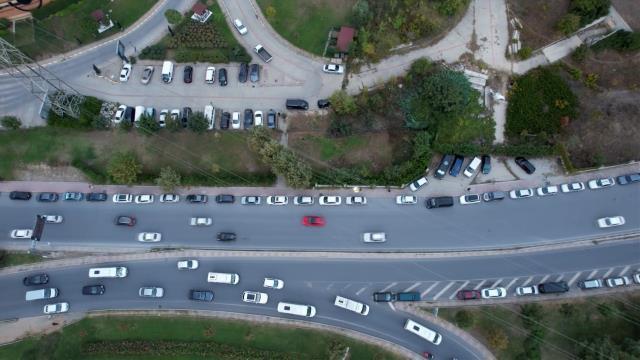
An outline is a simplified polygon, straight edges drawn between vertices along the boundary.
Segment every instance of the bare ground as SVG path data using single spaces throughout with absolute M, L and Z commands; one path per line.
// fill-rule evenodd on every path
M 627 23 L 634 31 L 640 31 L 640 1 L 634 0 L 612 0 L 612 4 L 614 7 Z
M 556 25 L 561 18 L 568 13 L 570 0 L 507 0 L 509 11 L 519 19 L 523 26 L 521 33 L 521 38 L 523 46 L 527 46 L 535 50 L 562 38 L 564 35 L 556 30 Z

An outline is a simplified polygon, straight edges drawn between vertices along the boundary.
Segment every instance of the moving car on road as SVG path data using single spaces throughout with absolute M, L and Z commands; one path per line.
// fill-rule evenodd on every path
M 198 269 L 199 265 L 199 261 L 194 259 L 192 260 L 181 260 L 177 262 L 177 266 L 178 270 L 194 270 Z
M 44 218 L 45 223 L 54 224 L 58 224 L 63 222 L 63 217 L 60 215 L 42 215 Z
M 440 344 L 442 340 L 442 336 L 438 333 L 425 326 L 418 323 L 412 320 L 407 319 L 404 326 L 404 329 L 415 334 L 428 341 L 436 345 Z
M 164 293 L 164 289 L 161 287 L 141 287 L 139 290 L 139 296 L 142 297 L 155 298 L 159 298 L 163 297 Z
M 212 224 L 212 219 L 209 217 L 192 217 L 190 220 L 190 225 L 193 226 L 211 226 Z
M 233 23 L 234 23 L 234 26 L 241 35 L 243 35 L 247 34 L 248 30 L 243 24 L 240 19 L 238 19 L 236 18 Z
M 88 285 L 83 287 L 82 290 L 82 294 L 85 295 L 103 295 L 105 292 L 105 286 L 100 284 L 96 284 L 98 285 Z
M 302 224 L 305 226 L 314 227 L 321 227 L 325 225 L 325 220 L 323 217 L 319 216 L 304 216 L 302 220 Z
M 621 216 L 614 216 L 612 217 L 607 217 L 601 218 L 597 220 L 597 225 L 601 228 L 606 228 L 624 225 L 625 223 L 625 218 Z
M 235 233 L 231 232 L 219 232 L 217 235 L 217 240 L 220 241 L 231 241 L 236 240 L 237 237 Z
M 417 197 L 413 195 L 398 195 L 396 198 L 396 204 L 405 205 L 412 204 L 416 204 L 417 202 Z
M 26 286 L 35 286 L 47 284 L 49 281 L 49 277 L 46 273 L 42 273 L 40 274 L 36 274 L 24 277 L 23 280 L 23 284 Z
M 11 238 L 18 239 L 30 239 L 33 233 L 34 232 L 30 229 L 15 229 L 10 233 Z
M 264 278 L 263 287 L 267 288 L 276 289 L 282 289 L 284 286 L 284 281 L 274 278 Z
M 143 242 L 159 242 L 161 239 L 161 235 L 160 233 L 150 232 L 143 232 L 138 234 L 138 241 Z
M 363 234 L 363 242 L 368 243 L 379 243 L 386 242 L 386 234 L 383 232 L 368 232 Z
M 340 296 L 336 296 L 334 303 L 335 306 L 351 311 L 364 316 L 368 315 L 370 308 L 369 306 L 360 302 L 353 300 Z
M 189 298 L 192 300 L 197 301 L 209 302 L 213 301 L 214 297 L 214 293 L 212 291 L 204 290 L 192 290 L 191 289 Z
M 51 314 L 65 313 L 68 312 L 69 308 L 69 303 L 67 302 L 60 302 L 62 303 L 49 304 L 44 306 L 44 314 L 50 315 Z
M 244 291 L 242 295 L 242 300 L 243 302 L 260 304 L 266 304 L 268 301 L 268 296 L 266 293 L 251 291 Z

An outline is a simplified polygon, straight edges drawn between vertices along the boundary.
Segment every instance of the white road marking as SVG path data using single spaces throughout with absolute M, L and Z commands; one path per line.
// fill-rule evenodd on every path
M 392 302 L 388 302 L 389 307 L 394 311 L 396 311 L 396 310 Z
M 531 276 L 521 285 L 519 286 L 526 286 L 532 281 L 534 277 L 532 276 Z
M 547 275 L 545 276 L 541 279 L 539 283 L 544 283 L 550 276 L 551 275 Z
M 599 270 L 597 269 L 595 270 L 594 270 L 588 275 L 587 279 L 593 279 L 595 275 L 596 275 Z
M 421 297 L 425 297 L 435 286 L 439 284 L 439 282 L 436 282 L 431 285 L 431 286 L 421 293 Z
M 628 265 L 624 267 L 619 274 L 619 276 L 623 276 L 630 268 L 630 266 Z
M 456 282 L 451 282 L 437 294 L 434 296 L 433 300 L 436 300 Z
M 378 292 L 384 292 L 388 290 L 397 285 L 397 282 L 394 282 L 392 283 L 383 289 Z
M 557 282 L 563 279 L 564 278 L 564 274 L 562 274 L 558 276 L 555 281 Z
M 571 286 L 577 279 L 582 273 L 583 272 L 579 272 L 577 273 L 569 280 L 568 285 Z
M 414 284 L 408 288 L 404 290 L 404 292 L 408 292 L 414 289 L 420 285 L 421 283 L 422 282 L 418 282 Z
M 331 290 L 331 288 L 332 288 L 334 284 L 332 283 L 330 283 L 328 287 L 327 286 L 326 290 Z
M 484 280 L 482 281 L 474 287 L 474 290 L 478 290 L 480 288 L 485 284 L 487 280 Z
M 459 288 L 455 290 L 449 298 L 450 300 L 454 298 L 456 295 L 458 291 L 462 290 L 465 286 L 469 284 L 469 281 L 465 281 Z
M 603 276 L 603 278 L 606 278 L 613 272 L 614 268 L 610 268 Z
M 501 283 L 503 279 L 501 278 L 500 278 L 491 285 L 491 288 L 494 288 Z
M 505 287 L 506 290 L 508 291 L 508 290 L 518 279 L 519 278 L 515 278 L 511 280 Z
M 356 296 L 357 295 L 359 296 L 363 291 L 367 289 L 367 287 L 364 287 L 362 288 L 356 292 Z

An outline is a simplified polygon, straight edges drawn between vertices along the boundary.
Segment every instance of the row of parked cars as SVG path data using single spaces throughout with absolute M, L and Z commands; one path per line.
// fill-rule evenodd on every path
M 248 80 L 254 83 L 260 81 L 260 66 L 256 64 L 241 63 L 239 68 L 238 79 L 239 83 L 246 83 Z M 228 82 L 228 74 L 226 68 L 222 68 L 216 69 L 215 66 L 207 66 L 204 75 L 204 83 L 212 85 L 216 83 L 216 77 L 220 86 L 227 86 Z M 171 61 L 164 61 L 162 69 L 162 81 L 169 84 L 173 79 L 173 75 L 175 67 Z M 121 83 L 128 82 L 133 71 L 133 67 L 131 63 L 123 62 L 119 79 Z M 155 72 L 155 66 L 145 66 L 142 71 L 140 82 L 147 86 L 151 81 Z M 183 83 L 189 84 L 193 82 L 194 74 L 194 68 L 190 65 L 185 65 L 183 69 Z

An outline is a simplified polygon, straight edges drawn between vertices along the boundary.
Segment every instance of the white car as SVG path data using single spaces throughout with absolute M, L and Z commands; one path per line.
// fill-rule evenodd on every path
M 123 120 L 127 107 L 126 105 L 120 105 L 117 110 L 113 119 L 113 122 L 117 124 L 118 124 Z
M 314 203 L 314 198 L 311 196 L 302 195 L 294 197 L 294 204 L 297 205 L 313 205 Z
M 264 280 L 263 287 L 267 288 L 276 289 L 281 289 L 284 287 L 284 283 L 282 280 L 274 278 L 264 278 Z
M 233 112 L 232 116 L 231 125 L 232 129 L 240 129 L 241 125 L 240 120 L 240 113 L 238 112 Z
M 235 19 L 234 21 L 234 25 L 238 32 L 242 35 L 243 35 L 247 34 L 248 30 L 247 29 L 239 19 Z
M 636 284 L 640 284 L 640 271 L 639 273 L 635 273 L 633 276 L 633 279 Z
M 345 198 L 347 206 L 348 205 L 365 205 L 367 204 L 367 200 L 366 197 L 362 196 L 349 196 Z
M 194 270 L 198 269 L 199 265 L 199 261 L 197 260 L 182 260 L 177 262 L 177 266 L 178 270 Z
M 417 197 L 413 195 L 398 195 L 396 198 L 396 204 L 406 205 L 407 204 L 416 204 L 417 202 Z
M 584 190 L 585 188 L 584 184 L 581 182 L 573 182 L 575 183 L 562 184 L 561 187 L 562 192 L 566 193 L 571 192 L 576 192 Z
M 344 71 L 344 67 L 340 65 L 334 64 L 326 64 L 323 66 L 323 70 L 325 73 L 336 74 L 342 74 Z
M 166 127 L 166 122 L 169 114 L 169 110 L 167 109 L 162 109 L 159 114 L 159 118 L 158 122 L 160 127 L 162 128 Z
M 261 111 L 255 111 L 254 116 L 254 122 L 255 126 L 263 126 L 263 112 Z
M 467 204 L 471 204 L 480 203 L 481 201 L 480 195 L 476 194 L 470 194 L 466 195 L 460 196 L 459 200 L 460 204 L 464 205 Z
M 33 231 L 30 229 L 16 229 L 11 232 L 11 238 L 18 239 L 28 239 L 32 237 Z
M 481 290 L 481 295 L 483 299 L 498 298 L 502 298 L 506 297 L 507 293 L 505 288 L 503 287 L 498 287 L 496 288 L 486 288 Z
M 175 203 L 179 202 L 180 197 L 176 194 L 162 194 L 160 197 L 160 202 L 163 203 Z
M 61 302 L 63 303 L 58 303 L 45 305 L 43 310 L 45 315 L 46 314 L 53 314 L 64 313 L 68 312 L 69 308 L 69 303 L 67 302 Z
M 161 239 L 161 234 L 159 233 L 147 232 L 143 232 L 138 234 L 138 241 L 143 242 L 159 242 Z
M 44 217 L 44 221 L 47 223 L 54 224 L 58 224 L 63 222 L 63 217 L 60 215 L 43 215 Z
M 422 177 L 411 183 L 410 186 L 411 191 L 415 191 L 414 192 L 418 190 L 425 185 L 428 184 L 428 181 L 426 177 L 427 176 L 423 177 Z
M 142 297 L 160 298 L 163 297 L 164 293 L 164 289 L 160 287 L 141 287 L 139 290 L 139 296 Z
M 266 200 L 267 204 L 272 205 L 286 205 L 288 204 L 288 200 L 287 196 L 268 196 Z
M 190 225 L 193 226 L 211 226 L 212 224 L 212 219 L 208 217 L 192 217 L 190 221 Z
M 622 216 L 614 216 L 612 217 L 607 217 L 601 218 L 597 220 L 597 224 L 599 228 L 606 228 L 624 225 L 625 223 L 625 218 Z
M 268 300 L 268 295 L 265 293 L 250 291 L 244 291 L 242 297 L 243 302 L 262 304 L 266 304 Z
M 260 205 L 261 203 L 261 197 L 259 196 L 243 196 L 241 199 L 241 204 L 244 205 Z
M 386 234 L 383 232 L 376 232 L 372 233 L 368 232 L 363 234 L 363 241 L 366 243 L 377 243 L 386 242 Z
M 179 122 L 180 120 L 180 114 L 181 114 L 179 109 L 172 109 L 170 113 L 170 118 L 175 122 Z
M 538 290 L 537 286 L 533 285 L 529 286 L 523 286 L 517 287 L 515 291 L 516 295 L 521 296 L 537 295 L 539 293 Z
M 205 82 L 208 84 L 214 84 L 215 82 L 215 67 L 211 66 L 210 66 L 206 68 L 205 78 Z
M 114 194 L 113 197 L 113 202 L 116 203 L 131 203 L 133 199 L 133 195 L 129 194 L 124 194 L 120 193 L 122 194 Z
M 129 79 L 131 73 L 132 67 L 132 65 L 128 63 L 124 63 L 120 73 L 120 82 L 127 82 Z
M 621 276 L 617 277 L 607 278 L 605 281 L 608 287 L 614 288 L 615 287 L 626 286 L 631 284 L 631 283 L 630 279 L 626 276 Z
M 599 178 L 601 179 L 596 179 L 588 181 L 588 185 L 590 189 L 599 189 L 609 187 L 615 185 L 615 182 L 613 178 Z
M 553 185 L 550 186 L 542 187 L 537 188 L 537 194 L 540 196 L 549 196 L 558 194 L 559 190 L 557 186 Z
M 326 205 L 330 206 L 341 205 L 342 200 L 340 196 L 330 196 L 324 195 L 326 196 L 320 196 L 319 199 L 319 204 L 322 205 Z
M 135 198 L 135 203 L 138 204 L 150 204 L 154 202 L 154 195 L 148 194 L 142 194 L 140 195 L 136 195 Z
M 532 197 L 533 193 L 532 189 L 517 189 L 519 190 L 514 190 L 510 191 L 509 196 L 510 194 L 510 198 L 515 199 Z

